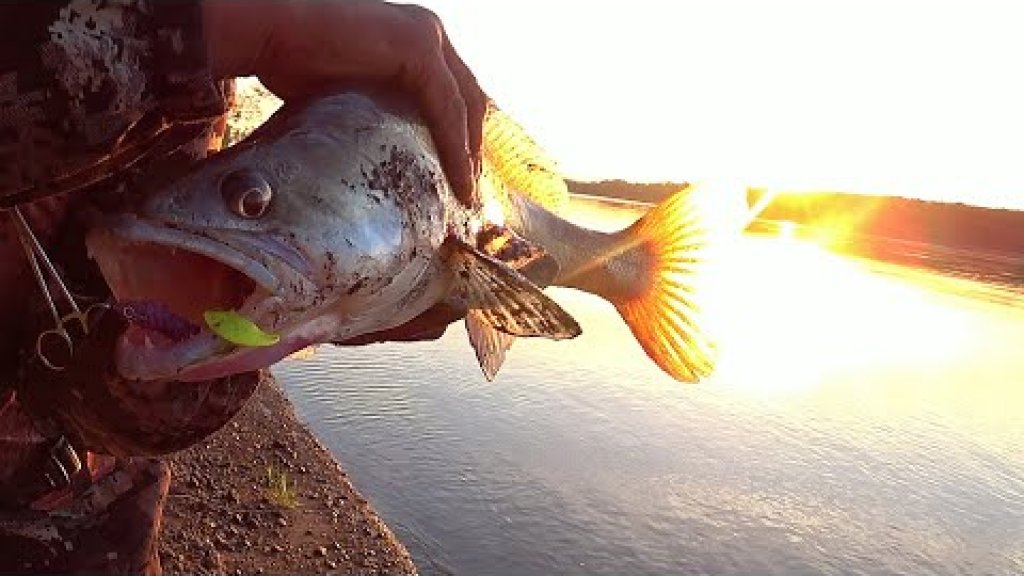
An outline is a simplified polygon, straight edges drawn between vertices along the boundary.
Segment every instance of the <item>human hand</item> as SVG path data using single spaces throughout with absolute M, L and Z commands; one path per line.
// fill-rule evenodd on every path
M 375 0 L 350 0 L 335 2 L 296 0 L 254 4 L 248 1 L 210 0 L 204 4 L 204 22 L 211 67 L 220 78 L 256 74 L 267 87 L 285 100 L 305 96 L 325 86 L 348 82 L 392 86 L 414 96 L 434 138 L 445 173 L 459 199 L 468 205 L 476 204 L 476 182 L 480 172 L 483 124 L 488 100 L 471 72 L 453 48 L 439 19 L 432 12 L 417 6 L 391 4 Z

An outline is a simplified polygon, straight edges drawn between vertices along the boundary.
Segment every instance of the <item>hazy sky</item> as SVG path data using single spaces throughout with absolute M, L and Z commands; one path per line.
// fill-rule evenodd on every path
M 1024 208 L 1024 2 L 1015 2 L 886 0 L 781 2 L 666 0 L 421 0 L 442 17 L 455 44 L 487 90 L 553 154 L 569 177 L 593 179 L 729 181 L 778 189 L 816 189 L 886 193 Z

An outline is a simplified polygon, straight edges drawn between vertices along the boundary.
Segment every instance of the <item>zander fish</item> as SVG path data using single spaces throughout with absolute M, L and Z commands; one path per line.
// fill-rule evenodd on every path
M 87 246 L 118 302 L 138 305 L 174 319 L 135 322 L 118 341 L 115 362 L 122 376 L 137 379 L 201 380 L 265 367 L 311 344 L 349 341 L 399 328 L 441 305 L 464 314 L 473 347 L 488 380 L 496 373 L 514 336 L 571 338 L 581 331 L 574 319 L 540 290 L 547 285 L 571 287 L 601 296 L 615 305 L 648 355 L 671 376 L 684 381 L 697 381 L 712 369 L 714 348 L 704 329 L 696 283 L 710 234 L 707 220 L 688 189 L 673 195 L 625 230 L 609 234 L 579 227 L 558 215 L 569 201 L 567 187 L 548 158 L 512 119 L 492 107 L 485 126 L 485 162 L 479 184 L 481 207 L 470 210 L 455 199 L 443 174 L 428 131 L 410 107 L 387 95 L 347 92 L 284 107 L 246 140 L 200 164 L 193 172 L 148 195 L 135 207 L 103 218 L 87 235 Z M 202 320 L 209 310 L 222 310 L 272 337 L 265 346 L 239 346 L 217 336 Z M 165 325 L 190 326 L 189 330 L 162 331 Z

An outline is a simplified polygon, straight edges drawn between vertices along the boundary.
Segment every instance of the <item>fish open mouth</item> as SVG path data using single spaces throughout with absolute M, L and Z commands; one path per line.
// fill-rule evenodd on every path
M 203 313 L 208 310 L 238 310 L 257 290 L 256 284 L 242 273 L 208 257 L 154 244 L 129 244 L 122 247 L 122 253 L 116 261 L 105 266 L 104 274 L 118 304 L 117 308 L 130 323 L 127 335 L 129 339 L 148 348 L 163 347 L 181 342 L 202 332 L 204 328 Z M 130 270 L 125 269 L 124 262 L 129 262 Z
M 171 247 L 149 243 L 121 242 L 120 246 L 110 252 L 115 258 L 99 256 L 97 260 L 115 298 L 121 305 L 126 318 L 141 330 L 176 341 L 196 334 L 204 324 L 203 312 L 210 309 L 237 310 L 257 289 L 256 283 L 239 271 L 207 256 Z
M 201 379 L 241 371 L 244 367 L 226 367 L 213 371 L 199 369 L 194 378 L 189 377 L 190 372 L 212 359 L 219 360 L 231 354 L 235 347 L 214 334 L 206 325 L 203 315 L 207 310 L 232 310 L 258 323 L 263 304 L 272 294 L 273 276 L 258 262 L 217 241 L 178 230 L 161 228 L 133 220 L 115 229 L 105 228 L 89 232 L 87 243 L 90 254 L 96 262 L 116 301 L 116 307 L 130 324 L 118 341 L 115 356 L 116 366 L 123 377 L 134 379 L 151 380 L 164 378 Z

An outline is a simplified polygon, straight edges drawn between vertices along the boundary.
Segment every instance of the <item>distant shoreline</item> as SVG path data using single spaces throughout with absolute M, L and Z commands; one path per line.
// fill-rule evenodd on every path
M 785 193 L 775 196 L 747 231 L 770 232 L 777 229 L 778 222 L 793 222 L 818 237 L 827 237 L 839 244 L 848 244 L 860 238 L 876 238 L 915 243 L 949 249 L 982 252 L 1024 257 L 1024 211 L 981 207 L 957 203 L 947 203 L 897 197 L 836 193 Z M 638 184 L 620 180 L 589 182 L 568 180 L 570 193 L 607 202 L 630 203 L 634 205 L 654 205 L 687 185 L 683 183 Z M 765 192 L 760 190 L 747 189 L 747 206 L 754 206 Z

